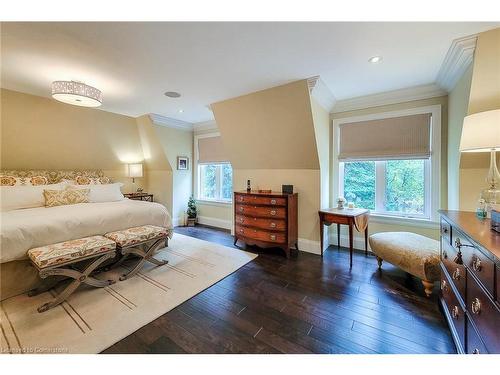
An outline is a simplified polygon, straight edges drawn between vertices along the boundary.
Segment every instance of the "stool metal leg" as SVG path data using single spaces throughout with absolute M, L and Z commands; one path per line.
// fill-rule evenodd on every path
M 145 262 L 148 261 L 158 266 L 166 265 L 169 262 L 165 260 L 159 260 L 153 257 L 156 250 L 163 244 L 165 240 L 164 238 L 160 238 L 153 242 L 146 251 L 143 250 L 137 247 L 133 247 L 123 248 L 121 250 L 122 255 L 125 256 L 129 254 L 133 254 L 138 255 L 140 259 L 131 271 L 126 274 L 124 274 L 120 277 L 120 281 L 122 281 L 132 277 L 140 270 Z
M 104 287 L 115 283 L 115 280 L 99 280 L 93 277 L 89 276 L 98 266 L 107 260 L 115 256 L 114 251 L 97 258 L 81 272 L 73 269 L 61 268 L 54 268 L 40 271 L 40 277 L 44 278 L 55 275 L 63 275 L 74 279 L 66 288 L 51 301 L 42 305 L 37 309 L 39 313 L 46 311 L 58 305 L 63 302 L 83 283 L 97 287 Z

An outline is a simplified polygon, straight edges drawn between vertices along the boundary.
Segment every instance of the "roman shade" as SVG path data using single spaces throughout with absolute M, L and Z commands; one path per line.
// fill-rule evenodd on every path
M 418 159 L 429 158 L 431 153 L 430 143 L 431 133 L 431 113 L 421 114 L 365 121 L 344 123 L 339 126 L 339 161 L 358 160 L 383 160 L 406 159 Z
M 225 153 L 220 136 L 212 136 L 214 137 L 198 138 L 198 163 L 207 163 L 226 162 L 230 160 Z

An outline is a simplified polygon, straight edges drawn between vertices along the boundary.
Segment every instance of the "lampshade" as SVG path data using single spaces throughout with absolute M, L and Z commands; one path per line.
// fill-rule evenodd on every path
M 460 151 L 465 152 L 489 152 L 493 150 L 500 150 L 500 109 L 487 111 L 473 114 L 465 117 L 464 119 L 460 147 Z
M 143 168 L 142 164 L 138 163 L 140 164 L 128 164 L 128 176 L 134 178 L 139 177 L 143 177 Z
M 96 88 L 77 81 L 54 81 L 52 84 L 52 97 L 57 100 L 69 104 L 87 107 L 99 107 L 102 103 L 102 92 Z

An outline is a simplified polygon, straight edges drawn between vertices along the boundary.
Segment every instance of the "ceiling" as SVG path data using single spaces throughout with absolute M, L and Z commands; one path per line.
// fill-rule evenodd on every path
M 78 80 L 99 88 L 103 93 L 103 110 L 134 116 L 151 113 L 193 123 L 211 120 L 213 116 L 207 106 L 212 103 L 259 90 L 318 75 L 338 100 L 366 95 L 435 82 L 440 67 L 453 40 L 500 26 L 500 23 L 339 23 L 191 23 L 94 22 L 90 23 L 2 23 L 1 36 L 1 87 L 50 98 L 50 83 L 55 80 Z M 166 91 L 178 91 L 183 95 L 177 99 L 167 98 L 162 94 Z M 382 63 L 370 64 L 367 59 L 377 54 L 383 57 Z

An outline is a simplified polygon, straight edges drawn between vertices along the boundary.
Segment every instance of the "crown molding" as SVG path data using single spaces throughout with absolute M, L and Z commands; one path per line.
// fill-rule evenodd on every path
M 473 58 L 477 40 L 477 35 L 473 35 L 456 39 L 452 43 L 444 59 L 436 79 L 436 83 L 442 88 L 449 92 L 453 89 L 458 81 L 473 61 Z
M 183 121 L 168 117 L 156 114 L 149 114 L 149 116 L 152 122 L 158 125 L 164 126 L 177 129 L 188 131 L 193 131 L 193 124 L 188 122 Z
M 337 101 L 331 113 L 336 113 L 348 111 L 368 108 L 387 105 L 407 102 L 411 101 L 443 96 L 447 95 L 447 92 L 435 84 L 428 84 L 385 92 Z
M 193 124 L 193 129 L 195 132 L 209 130 L 216 130 L 219 128 L 218 127 L 215 120 L 210 120 L 208 121 L 196 123 Z
M 336 102 L 335 96 L 333 94 L 330 90 L 321 79 L 320 76 L 315 76 L 307 79 L 307 82 L 310 94 L 312 95 L 323 108 L 329 112 L 332 110 Z

